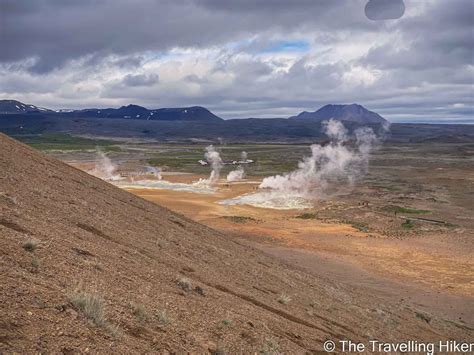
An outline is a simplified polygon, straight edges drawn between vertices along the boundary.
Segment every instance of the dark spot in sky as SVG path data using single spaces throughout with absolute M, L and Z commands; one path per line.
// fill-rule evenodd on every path
M 405 5 L 403 0 L 369 0 L 365 7 L 365 13 L 367 17 L 371 20 L 386 20 L 397 19 L 401 18 L 404 14 L 405 10 Z

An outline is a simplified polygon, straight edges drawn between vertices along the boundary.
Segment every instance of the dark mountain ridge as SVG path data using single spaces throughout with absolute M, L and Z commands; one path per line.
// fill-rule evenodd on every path
M 328 104 L 313 112 L 308 112 L 306 111 L 302 112 L 296 116 L 290 117 L 290 119 L 300 119 L 315 121 L 319 122 L 325 120 L 333 118 L 334 119 L 345 122 L 352 122 L 362 124 L 384 124 L 389 122 L 377 113 L 368 110 L 364 107 L 358 104 L 338 105 Z
M 147 139 L 168 142 L 189 142 L 202 141 L 217 142 L 219 137 L 229 143 L 310 143 L 327 139 L 323 132 L 322 121 L 334 117 L 343 121 L 345 126 L 351 131 L 363 125 L 371 127 L 380 135 L 393 142 L 421 142 L 427 139 L 439 142 L 474 142 L 474 125 L 446 124 L 392 124 L 389 133 L 385 132 L 386 121 L 377 120 L 378 123 L 363 123 L 359 120 L 346 120 L 347 116 L 335 115 L 336 111 L 348 111 L 338 105 L 330 105 L 319 111 L 318 116 L 323 118 L 310 118 L 236 119 L 224 120 L 219 118 L 205 119 L 209 114 L 215 116 L 204 108 L 198 107 L 148 110 L 140 106 L 130 105 L 115 109 L 93 109 L 64 112 L 31 110 L 19 111 L 15 106 L 23 107 L 17 103 L 13 105 L 15 113 L 0 113 L 0 132 L 15 136 L 61 133 L 77 135 Z M 6 101 L 0 101 L 0 106 Z M 324 111 L 328 114 L 323 116 Z
M 15 100 L 0 100 L 0 115 L 7 114 L 23 114 L 27 113 L 50 112 L 54 112 L 54 111 L 40 107 L 34 106 L 36 105 L 25 104 L 19 101 Z
M 62 117 L 93 118 L 116 118 L 140 120 L 188 121 L 194 121 L 217 122 L 223 120 L 204 107 L 197 106 L 187 107 L 170 108 L 148 109 L 138 105 L 130 104 L 117 109 L 113 108 L 99 109 L 101 108 L 92 108 L 76 110 L 59 110 L 55 111 L 21 103 L 15 100 L 0 100 L 0 115 L 13 114 L 46 113 L 53 115 Z

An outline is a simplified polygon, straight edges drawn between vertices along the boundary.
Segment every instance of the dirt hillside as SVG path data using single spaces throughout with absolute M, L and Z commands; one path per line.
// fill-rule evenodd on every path
M 386 304 L 364 291 L 333 282 L 328 278 L 318 278 L 242 244 L 231 236 L 224 235 L 82 172 L 0 134 L 0 352 L 95 353 L 179 352 L 244 353 L 272 352 L 299 353 L 319 351 L 325 339 L 363 341 L 378 339 L 389 341 L 414 340 L 465 339 L 472 335 L 471 330 L 451 320 L 440 319 L 420 312 L 403 302 Z

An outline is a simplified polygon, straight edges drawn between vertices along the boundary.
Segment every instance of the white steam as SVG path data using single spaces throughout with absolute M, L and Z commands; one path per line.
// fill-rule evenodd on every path
M 258 187 L 293 194 L 312 199 L 325 197 L 348 185 L 352 185 L 356 179 L 367 170 L 369 154 L 377 139 L 372 129 L 366 127 L 357 129 L 354 133 L 354 137 L 350 137 L 347 130 L 340 121 L 332 120 L 324 122 L 325 132 L 332 142 L 324 146 L 317 144 L 311 145 L 311 156 L 305 158 L 298 164 L 298 168 L 294 171 L 289 173 L 265 178 Z
M 242 165 L 239 165 L 236 169 L 228 173 L 227 177 L 227 181 L 230 182 L 242 181 L 245 176 L 245 171 Z M 249 162 L 248 160 L 248 156 L 247 152 L 243 151 L 241 153 L 241 157 L 240 161 L 234 161 L 233 164 L 247 164 Z
M 118 174 L 116 172 L 117 167 L 111 160 L 100 148 L 97 148 L 97 157 L 94 169 L 89 173 L 104 180 L 113 181 L 118 180 L 122 177 Z
M 220 152 L 216 151 L 213 145 L 208 145 L 210 146 L 206 147 L 205 157 L 207 161 L 210 165 L 212 170 L 208 179 L 201 179 L 195 184 L 211 184 L 217 182 L 220 176 L 220 172 L 224 164 L 220 156 Z
M 242 166 L 238 166 L 237 169 L 234 170 L 228 173 L 227 178 L 226 178 L 228 182 L 233 182 L 240 181 L 244 178 L 245 174 L 245 172 Z
M 323 123 L 325 133 L 331 142 L 324 146 L 317 144 L 311 146 L 311 155 L 299 162 L 297 169 L 289 173 L 264 178 L 259 186 L 260 192 L 239 197 L 235 199 L 221 202 L 227 204 L 248 204 L 260 207 L 287 208 L 293 208 L 298 205 L 302 208 L 308 207 L 301 200 L 314 200 L 326 198 L 352 186 L 355 181 L 366 172 L 368 166 L 369 154 L 379 141 L 372 129 L 366 127 L 357 129 L 351 136 L 341 122 L 332 119 Z
M 210 183 L 214 182 L 218 180 L 220 175 L 220 172 L 223 166 L 223 162 L 218 151 L 216 151 L 213 145 L 211 145 L 207 147 L 206 148 L 205 158 L 211 166 L 212 171 L 211 172 L 209 179 Z

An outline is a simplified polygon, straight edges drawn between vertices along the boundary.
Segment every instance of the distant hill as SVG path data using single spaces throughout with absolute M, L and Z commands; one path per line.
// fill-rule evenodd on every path
M 310 112 L 305 111 L 295 116 L 289 118 L 292 119 L 301 119 L 317 121 L 321 121 L 333 118 L 340 121 L 349 122 L 360 124 L 382 124 L 387 122 L 383 117 L 376 113 L 368 110 L 362 106 L 357 104 L 343 105 L 336 105 L 328 104 L 317 110 L 318 111 Z
M 198 106 L 173 108 L 148 109 L 144 107 L 132 104 L 118 108 L 119 109 L 111 108 L 102 109 L 98 108 L 93 108 L 77 110 L 59 110 L 55 111 L 39 107 L 32 105 L 28 105 L 15 100 L 0 100 L 0 115 L 11 114 L 40 113 L 47 113 L 54 116 L 85 118 L 115 118 L 141 120 L 185 121 L 196 121 L 215 122 L 222 121 L 222 119 L 203 107 Z
M 203 107 L 196 106 L 190 107 L 170 108 L 148 109 L 141 106 L 131 104 L 117 109 L 110 108 L 106 109 L 93 109 L 75 110 L 65 113 L 67 116 L 80 117 L 118 118 L 128 119 L 149 120 L 180 121 L 203 121 L 212 122 L 221 121 L 222 119 Z
M 21 102 L 14 100 L 0 100 L 0 114 L 22 114 L 32 112 L 52 112 L 52 111 L 44 108 L 35 106 L 33 105 L 25 104 Z

